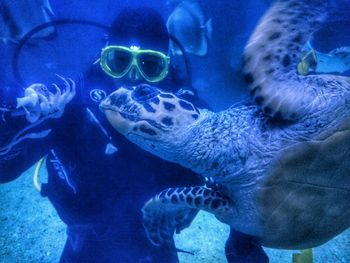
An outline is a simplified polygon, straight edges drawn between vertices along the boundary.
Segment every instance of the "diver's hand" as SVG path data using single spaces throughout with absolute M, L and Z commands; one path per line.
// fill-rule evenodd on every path
M 24 97 L 20 98 L 17 98 L 17 108 L 23 108 L 26 113 L 26 118 L 31 124 L 37 121 L 41 118 L 47 116 L 50 118 L 60 118 L 64 111 L 65 107 L 74 97 L 76 93 L 76 87 L 75 83 L 72 79 L 68 78 L 64 78 L 58 75 L 57 76 L 64 82 L 64 87 L 62 90 L 55 84 L 51 84 L 55 87 L 56 91 L 55 93 L 50 92 L 44 84 L 38 83 L 33 84 L 26 88 L 24 92 Z

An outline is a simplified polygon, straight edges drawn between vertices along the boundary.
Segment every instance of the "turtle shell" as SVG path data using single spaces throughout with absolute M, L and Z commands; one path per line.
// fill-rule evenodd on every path
M 254 200 L 262 227 L 262 233 L 261 240 L 263 245 L 278 248 L 300 249 L 318 246 L 350 227 L 350 120 L 333 132 L 325 134 L 313 141 L 302 142 L 281 151 L 264 177 L 258 184 L 254 191 Z

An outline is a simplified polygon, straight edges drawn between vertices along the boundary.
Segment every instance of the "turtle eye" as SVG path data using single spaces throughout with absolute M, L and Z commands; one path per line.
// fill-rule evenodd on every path
M 134 99 L 137 101 L 142 102 L 152 98 L 156 96 L 158 93 L 156 89 L 149 85 L 143 84 L 137 86 L 132 95 L 133 99 Z

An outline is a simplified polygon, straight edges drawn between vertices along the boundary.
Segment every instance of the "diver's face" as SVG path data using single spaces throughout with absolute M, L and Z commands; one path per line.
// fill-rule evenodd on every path
M 116 78 L 113 79 L 113 83 L 114 82 L 116 87 L 123 86 L 135 86 L 141 84 L 147 83 L 147 82 L 138 71 L 136 68 L 131 68 L 129 72 L 123 77 L 118 79 Z
M 147 81 L 142 77 L 142 76 L 136 66 L 132 66 L 132 67 L 129 71 L 125 78 L 126 78 L 125 81 L 130 82 L 134 84 L 137 84 L 142 81 L 143 82 Z

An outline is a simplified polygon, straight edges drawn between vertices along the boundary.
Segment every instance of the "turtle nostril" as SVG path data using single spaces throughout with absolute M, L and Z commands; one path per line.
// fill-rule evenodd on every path
M 148 99 L 153 98 L 156 94 L 157 96 L 157 90 L 151 86 L 146 84 L 142 84 L 137 86 L 132 95 L 134 99 L 140 101 L 144 101 Z

